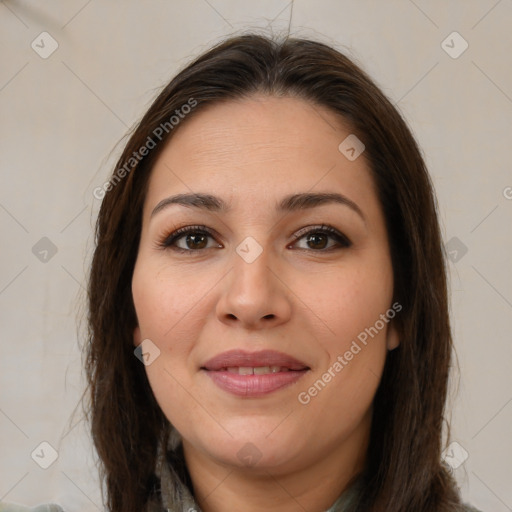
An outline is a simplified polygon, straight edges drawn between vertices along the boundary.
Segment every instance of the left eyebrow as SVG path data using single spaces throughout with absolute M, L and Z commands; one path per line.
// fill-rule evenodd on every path
M 286 212 L 312 208 L 332 203 L 340 204 L 348 207 L 354 211 L 366 222 L 366 219 L 360 207 L 353 201 L 344 195 L 337 193 L 300 193 L 284 197 L 277 207 L 277 211 L 286 211 Z
M 280 212 L 288 212 L 313 208 L 327 204 L 334 203 L 340 204 L 348 207 L 354 211 L 366 222 L 366 219 L 360 207 L 353 201 L 344 195 L 336 193 L 299 193 L 284 197 L 276 206 L 276 210 Z M 158 203 L 151 213 L 151 217 L 173 204 L 216 212 L 228 212 L 231 208 L 227 203 L 220 198 L 209 194 L 199 193 L 188 193 L 175 195 L 164 199 Z

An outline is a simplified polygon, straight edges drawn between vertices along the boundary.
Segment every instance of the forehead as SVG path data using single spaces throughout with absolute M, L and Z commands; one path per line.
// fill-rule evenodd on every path
M 179 127 L 158 158 L 151 173 L 147 199 L 148 208 L 170 193 L 206 192 L 221 196 L 228 202 L 274 200 L 277 196 L 291 193 L 311 191 L 329 191 L 334 188 L 360 201 L 374 194 L 372 177 L 364 153 L 352 162 L 337 148 L 351 133 L 350 127 L 340 116 L 325 108 L 299 98 L 258 95 L 248 98 L 210 105 L 203 110 L 194 113 Z

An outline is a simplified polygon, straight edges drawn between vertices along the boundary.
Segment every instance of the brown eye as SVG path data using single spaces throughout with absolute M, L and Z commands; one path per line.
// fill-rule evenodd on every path
M 295 234 L 296 243 L 304 239 L 306 243 L 304 247 L 298 247 L 301 249 L 310 250 L 320 252 L 326 252 L 331 250 L 350 247 L 352 244 L 348 238 L 337 230 L 329 226 L 322 225 L 321 227 L 309 229 L 306 233 L 300 232 L 296 235 Z M 334 240 L 334 243 L 329 244 L 329 239 Z
M 312 249 L 324 249 L 327 245 L 329 236 L 326 235 L 321 233 L 313 233 L 307 235 L 307 242 L 308 246 Z
M 184 236 L 185 244 L 188 249 L 204 249 L 207 245 L 207 241 L 208 235 L 200 234 L 188 234 Z
M 163 242 L 159 245 L 163 248 L 167 248 L 183 252 L 190 252 L 190 253 L 214 247 L 218 248 L 223 247 L 217 243 L 207 244 L 210 240 L 214 241 L 214 237 L 209 229 L 203 226 L 188 226 L 175 231 L 165 238 Z

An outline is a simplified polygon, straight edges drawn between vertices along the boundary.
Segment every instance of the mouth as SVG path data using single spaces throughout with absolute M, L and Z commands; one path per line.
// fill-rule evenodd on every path
M 296 370 L 292 370 L 285 366 L 268 366 L 246 367 L 241 366 L 239 367 L 231 367 L 223 368 L 219 370 L 213 370 L 216 371 L 224 371 L 241 375 L 266 375 L 266 374 L 283 372 L 292 371 L 298 371 Z
M 208 361 L 201 367 L 201 371 L 205 372 L 219 388 L 231 394 L 248 398 L 257 398 L 284 388 L 296 382 L 311 369 L 306 364 L 286 354 L 280 352 L 267 350 L 253 353 L 237 350 L 232 350 L 218 355 Z

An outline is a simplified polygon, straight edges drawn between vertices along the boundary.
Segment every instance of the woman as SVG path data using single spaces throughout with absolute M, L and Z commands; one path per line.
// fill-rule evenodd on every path
M 116 512 L 268 510 L 434 512 L 475 510 L 461 503 L 457 486 L 441 459 L 443 415 L 452 347 L 444 258 L 433 189 L 417 144 L 399 113 L 366 74 L 341 53 L 320 43 L 301 39 L 272 40 L 254 34 L 227 39 L 192 62 L 166 86 L 135 129 L 108 183 L 94 192 L 103 199 L 97 225 L 97 242 L 89 283 L 90 339 L 87 364 L 93 439 L 102 463 L 108 509 Z

